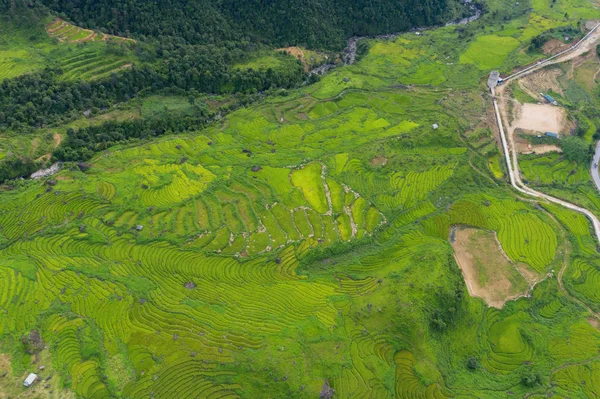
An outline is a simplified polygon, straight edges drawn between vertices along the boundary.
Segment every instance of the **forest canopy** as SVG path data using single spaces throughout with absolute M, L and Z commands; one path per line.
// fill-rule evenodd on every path
M 40 0 L 54 11 L 61 13 L 83 27 L 94 29 L 104 29 L 107 33 L 142 38 L 146 36 L 157 37 L 177 37 L 191 44 L 221 43 L 244 40 L 263 41 L 277 46 L 302 45 L 314 48 L 342 49 L 346 38 L 355 35 L 372 35 L 407 30 L 413 27 L 440 24 L 455 16 L 456 4 L 453 0 L 273 0 L 159 0 Z

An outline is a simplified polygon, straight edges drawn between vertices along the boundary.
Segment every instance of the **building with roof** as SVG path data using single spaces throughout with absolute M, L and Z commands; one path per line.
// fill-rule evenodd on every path
M 558 105 L 557 101 L 552 97 L 548 94 L 542 94 L 542 95 L 547 102 L 553 105 Z
M 24 385 L 25 387 L 29 387 L 36 381 L 37 377 L 37 375 L 33 373 L 30 373 L 26 379 L 25 378 Z
M 487 84 L 490 89 L 491 89 L 495 88 L 498 84 L 499 83 L 500 75 L 498 71 L 492 71 L 489 76 Z

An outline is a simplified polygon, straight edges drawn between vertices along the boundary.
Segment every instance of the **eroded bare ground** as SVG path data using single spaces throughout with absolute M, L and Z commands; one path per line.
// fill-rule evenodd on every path
M 501 308 L 507 301 L 527 295 L 531 287 L 540 280 L 540 276 L 523 265 L 515 265 L 506 255 L 502 249 L 495 232 L 491 231 L 464 227 L 456 227 L 452 244 L 457 262 L 463 274 L 469 292 L 471 296 L 482 298 L 490 307 Z
M 547 41 L 542 47 L 544 54 L 551 55 L 556 54 L 568 48 L 573 44 L 571 43 L 565 43 L 559 40 L 555 39 L 550 39 L 552 40 Z
M 387 164 L 388 160 L 386 157 L 379 155 L 378 156 L 371 159 L 370 164 L 371 166 L 376 167 L 380 166 L 384 166 Z
M 540 93 L 546 93 L 551 90 L 562 95 L 563 91 L 558 81 L 558 77 L 563 73 L 561 69 L 557 67 L 551 67 L 553 68 L 543 69 L 531 74 L 525 76 L 519 79 L 518 83 L 521 89 L 531 96 L 536 99 L 543 100 L 540 95 Z

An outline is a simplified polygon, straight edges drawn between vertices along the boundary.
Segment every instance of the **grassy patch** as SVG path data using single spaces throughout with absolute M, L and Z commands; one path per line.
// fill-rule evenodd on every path
M 509 54 L 519 46 L 519 41 L 513 38 L 494 35 L 479 36 L 460 57 L 460 62 L 464 64 L 472 64 L 482 70 L 488 70 L 502 65 Z

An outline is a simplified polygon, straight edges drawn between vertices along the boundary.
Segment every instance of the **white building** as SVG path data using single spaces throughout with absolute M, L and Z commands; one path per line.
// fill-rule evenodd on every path
M 30 373 L 26 379 L 25 378 L 24 385 L 25 387 L 29 387 L 34 383 L 37 378 L 37 375 L 33 373 Z

